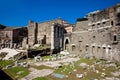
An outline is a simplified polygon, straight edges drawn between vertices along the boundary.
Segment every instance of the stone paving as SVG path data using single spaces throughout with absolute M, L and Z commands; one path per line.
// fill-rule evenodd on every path
M 18 80 L 31 80 L 38 77 L 43 77 L 53 73 L 54 70 L 48 69 L 46 69 L 38 70 L 34 68 L 30 68 L 29 70 L 31 71 L 30 74 L 25 77 L 21 79 Z

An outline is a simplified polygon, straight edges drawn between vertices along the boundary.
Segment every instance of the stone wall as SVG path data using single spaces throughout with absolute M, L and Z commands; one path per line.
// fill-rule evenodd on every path
M 77 18 L 76 26 L 75 24 L 74 31 L 83 31 L 88 29 L 88 19 L 86 18 L 79 18 L 78 20 Z
M 14 41 L 12 39 L 13 35 L 12 37 L 12 32 L 13 31 L 9 30 L 3 29 L 5 30 L 1 30 L 0 33 L 0 48 L 11 47 L 12 47 L 12 42 Z
M 37 43 L 36 39 L 37 35 L 36 36 L 37 32 L 37 23 L 33 22 L 34 21 L 29 21 L 28 26 L 28 42 L 29 46 L 32 46 Z
M 63 20 L 59 18 L 58 19 L 45 22 L 36 23 L 34 22 L 29 22 L 28 29 L 28 43 L 31 47 L 35 45 L 36 44 L 45 45 L 51 49 L 53 50 L 54 49 L 62 49 L 63 47 L 64 32 L 65 32 L 64 26 L 62 22 L 63 22 Z
M 0 32 L 0 48 L 17 48 L 22 47 L 22 42 L 24 37 L 27 37 L 27 28 L 3 28 L 5 29 L 1 29 Z
M 105 9 L 101 11 L 96 11 L 88 13 L 87 17 L 86 18 L 88 19 L 78 19 L 76 23 L 76 25 L 73 32 L 72 31 L 70 38 L 69 36 L 70 42 L 70 43 L 66 45 L 69 45 L 68 51 L 72 54 L 77 54 L 82 55 L 87 57 L 94 56 L 103 59 L 107 59 L 113 61 L 120 61 L 120 51 L 119 46 L 120 48 L 119 36 L 120 30 L 119 30 L 120 25 L 118 23 L 120 22 L 116 22 L 118 21 L 118 18 L 119 12 L 116 12 L 116 11 L 120 6 L 120 5 L 116 5 L 118 6 L 115 6 Z M 67 37 L 66 35 L 65 37 Z M 116 20 L 117 18 L 117 21 Z
M 50 22 L 46 22 L 38 23 L 38 28 L 37 32 L 38 30 L 37 38 L 38 44 L 46 44 L 50 45 L 51 43 L 51 31 L 52 21 L 48 21 Z

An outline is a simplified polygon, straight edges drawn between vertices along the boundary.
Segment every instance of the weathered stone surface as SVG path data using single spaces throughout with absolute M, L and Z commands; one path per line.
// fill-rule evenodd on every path
M 30 68 L 30 72 L 31 70 L 30 74 L 23 78 L 18 80 L 31 80 L 38 77 L 43 77 L 53 73 L 53 70 L 47 69 L 39 70 L 32 68 Z
M 86 63 L 82 63 L 78 66 L 85 67 L 88 65 Z
M 116 77 L 120 76 L 120 71 L 115 71 L 117 72 L 111 72 L 112 75 Z
M 34 21 L 29 21 L 28 28 L 28 43 L 31 47 L 36 44 L 45 45 L 47 45 L 50 49 L 54 50 L 52 49 L 62 49 L 63 47 L 63 43 L 65 28 L 63 27 L 64 25 L 62 22 L 64 21 L 58 18 L 57 20 L 49 21 L 40 23 L 32 22 Z
M 110 8 L 105 9 L 101 11 L 96 11 L 88 13 L 87 17 L 85 18 L 78 19 L 76 23 L 75 27 L 73 31 L 69 36 L 69 34 L 65 34 L 65 37 L 68 38 L 68 43 L 63 43 L 67 46 L 67 50 L 71 53 L 74 54 L 78 54 L 82 56 L 88 57 L 96 57 L 102 59 L 106 59 L 112 61 L 120 61 L 120 51 L 119 46 L 120 48 L 120 41 L 119 43 L 120 37 L 120 25 L 115 25 L 120 21 L 113 19 L 115 18 L 120 19 L 117 15 L 119 15 L 119 13 L 115 14 L 118 7 L 116 4 L 115 6 L 114 6 Z M 65 40 L 67 41 L 66 38 Z M 114 14 L 116 15 L 113 15 Z
M 82 74 L 76 74 L 76 77 L 79 78 L 83 78 L 84 75 Z

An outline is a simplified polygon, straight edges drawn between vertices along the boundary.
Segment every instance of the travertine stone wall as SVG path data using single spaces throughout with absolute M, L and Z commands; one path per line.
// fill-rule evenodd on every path
M 87 57 L 94 56 L 99 58 L 106 59 L 114 61 L 120 61 L 120 29 L 119 18 L 120 10 L 120 5 L 115 5 L 115 6 L 105 9 L 101 11 L 96 11 L 88 13 L 88 14 L 85 20 L 85 18 L 77 19 L 76 25 L 73 32 L 72 32 L 70 37 L 69 38 L 70 40 L 69 46 L 69 48 L 64 48 L 67 49 L 72 54 L 77 54 L 82 55 Z M 69 37 L 68 36 L 64 36 L 67 37 Z M 65 43 L 64 44 L 66 45 Z
M 63 47 L 64 34 L 65 30 L 64 26 L 62 22 L 62 19 L 58 18 L 59 19 L 49 21 L 47 22 L 36 23 L 34 22 L 29 22 L 28 31 L 28 42 L 31 47 L 35 45 L 35 44 L 46 45 L 50 48 L 53 49 L 62 49 Z

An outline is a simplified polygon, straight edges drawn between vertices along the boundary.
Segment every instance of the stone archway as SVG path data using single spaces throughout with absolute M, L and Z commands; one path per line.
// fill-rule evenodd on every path
M 67 36 L 64 40 L 64 50 L 67 50 L 69 46 L 70 42 L 69 36 L 68 38 Z

